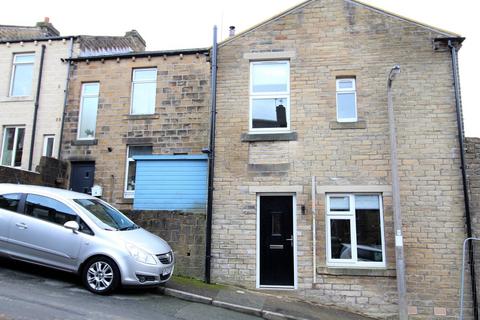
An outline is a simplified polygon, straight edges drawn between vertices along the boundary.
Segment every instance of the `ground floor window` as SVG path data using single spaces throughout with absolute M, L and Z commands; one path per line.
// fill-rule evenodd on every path
M 127 146 L 127 157 L 126 166 L 125 183 L 124 198 L 133 198 L 134 196 L 135 187 L 136 165 L 135 161 L 132 157 L 139 155 L 151 155 L 153 150 L 152 146 Z
M 42 155 L 48 157 L 54 157 L 54 148 L 55 136 L 53 135 L 46 135 L 44 136 L 43 147 L 43 151 Z
M 4 130 L 2 147 L 1 164 L 7 166 L 20 167 L 22 163 L 23 148 L 24 144 L 25 127 L 6 127 Z
M 385 267 L 385 253 L 382 198 L 379 194 L 330 194 L 326 196 L 327 204 L 326 225 L 327 245 L 327 266 L 352 267 Z

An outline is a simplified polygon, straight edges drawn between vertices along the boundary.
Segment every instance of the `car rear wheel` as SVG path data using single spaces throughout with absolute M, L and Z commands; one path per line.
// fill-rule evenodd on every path
M 120 280 L 120 274 L 117 266 L 113 260 L 109 258 L 105 257 L 97 257 L 87 261 L 83 269 L 82 275 L 82 279 L 83 283 L 88 290 L 94 293 L 99 294 L 105 295 L 110 293 L 118 287 Z

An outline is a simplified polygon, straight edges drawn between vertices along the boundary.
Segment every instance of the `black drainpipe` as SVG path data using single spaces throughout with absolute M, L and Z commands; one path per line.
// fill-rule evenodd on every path
M 28 170 L 32 170 L 33 155 L 34 151 L 34 147 L 36 131 L 37 116 L 38 112 L 40 96 L 41 87 L 41 83 L 43 71 L 44 56 L 45 54 L 46 46 L 42 44 L 41 57 L 40 59 L 39 74 L 37 83 L 36 98 L 35 97 L 34 111 L 32 129 L 31 139 L 30 152 L 29 159 Z
M 67 70 L 67 74 L 65 88 L 64 101 L 61 126 L 59 140 L 58 154 L 57 159 L 61 159 L 61 152 L 63 140 L 63 133 L 65 122 L 66 113 L 66 109 L 68 101 L 68 93 L 69 89 L 70 73 L 71 63 L 72 63 L 69 59 L 71 59 L 73 55 L 73 43 L 74 39 L 70 38 L 69 58 L 64 63 L 68 63 Z
M 216 90 L 217 68 L 217 27 L 214 25 L 213 34 L 213 44 L 211 52 L 212 53 L 211 62 L 211 108 L 210 131 L 210 137 L 208 153 L 209 157 L 208 180 L 208 195 L 207 206 L 206 229 L 206 242 L 205 265 L 205 283 L 211 283 L 211 249 L 212 227 L 213 197 L 214 185 L 214 171 L 215 149 L 215 138 L 216 116 Z
M 452 44 L 452 40 L 448 40 L 448 45 L 451 51 L 452 66 L 453 72 L 457 120 L 458 134 L 460 149 L 460 153 L 464 200 L 465 211 L 466 217 L 467 237 L 472 238 L 472 230 L 468 188 L 467 179 L 465 160 L 464 134 L 462 110 L 460 98 L 460 93 L 458 73 L 458 60 L 456 47 Z M 469 259 L 471 278 L 471 283 L 472 297 L 474 312 L 474 319 L 478 320 L 478 304 L 476 286 L 475 265 L 473 247 L 472 241 L 469 241 Z

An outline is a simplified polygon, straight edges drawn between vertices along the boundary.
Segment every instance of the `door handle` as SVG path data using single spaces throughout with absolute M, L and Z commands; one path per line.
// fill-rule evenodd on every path
M 28 229 L 28 226 L 24 223 L 17 223 L 15 224 L 17 228 L 25 230 L 26 229 Z
M 290 241 L 290 244 L 292 248 L 293 246 L 293 236 L 289 237 L 291 238 L 285 239 L 285 241 Z

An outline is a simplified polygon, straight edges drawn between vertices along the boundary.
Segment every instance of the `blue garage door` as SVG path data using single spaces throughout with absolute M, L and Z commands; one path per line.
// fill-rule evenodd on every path
M 206 155 L 193 155 L 171 156 L 148 155 L 133 157 L 136 162 L 136 177 L 134 203 L 134 210 L 173 210 L 196 211 L 205 211 L 207 199 L 207 176 L 208 172 Z

